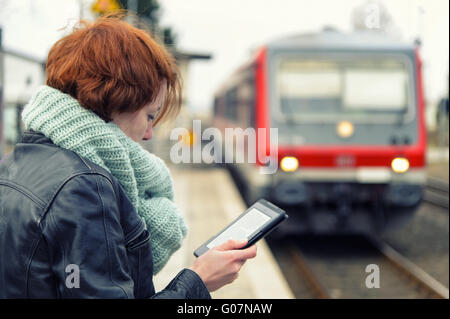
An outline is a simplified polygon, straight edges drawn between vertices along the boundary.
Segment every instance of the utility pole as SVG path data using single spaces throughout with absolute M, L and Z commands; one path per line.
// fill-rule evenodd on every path
M 423 39 L 424 21 L 424 17 L 425 11 L 423 7 L 421 6 L 420 6 L 417 8 L 418 12 L 418 19 L 417 38 L 417 42 L 420 44 L 422 44 Z
M 128 0 L 128 10 L 134 12 L 132 13 L 137 14 L 138 8 L 137 0 Z
M 78 2 L 79 6 L 79 20 L 82 20 L 84 17 L 84 5 L 83 0 L 79 0 Z
M 136 18 L 138 11 L 138 5 L 137 0 L 128 0 L 128 11 L 133 15 L 129 15 L 128 18 L 128 22 L 133 25 L 136 26 L 137 24 Z
M 4 98 L 4 58 L 2 42 L 2 29 L 0 26 L 0 161 L 3 156 L 4 148 L 4 135 L 3 131 L 4 129 L 4 125 L 3 110 L 4 106 L 3 102 Z

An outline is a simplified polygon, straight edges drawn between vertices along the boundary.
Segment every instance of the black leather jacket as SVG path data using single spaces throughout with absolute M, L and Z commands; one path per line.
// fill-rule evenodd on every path
M 108 171 L 68 150 L 58 147 L 42 134 L 29 131 L 24 133 L 22 140 L 0 164 L 0 298 L 210 298 L 210 294 L 199 276 L 189 269 L 182 270 L 163 291 L 155 294 L 152 276 L 153 267 L 149 233 L 118 182 Z

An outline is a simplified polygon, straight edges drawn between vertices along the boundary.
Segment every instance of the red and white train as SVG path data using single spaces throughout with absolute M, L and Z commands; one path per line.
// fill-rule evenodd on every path
M 299 232 L 328 233 L 373 233 L 403 224 L 421 204 L 425 182 L 426 148 L 425 110 L 421 66 L 418 48 L 415 44 L 404 44 L 377 34 L 363 32 L 347 34 L 331 30 L 283 38 L 261 47 L 251 59 L 234 73 L 215 95 L 213 125 L 223 130 L 227 127 L 278 129 L 278 171 L 274 174 L 260 174 L 259 164 L 231 164 L 232 168 L 242 182 L 246 201 L 251 202 L 263 197 L 285 207 L 292 207 L 289 225 Z M 248 152 L 245 147 L 236 152 Z

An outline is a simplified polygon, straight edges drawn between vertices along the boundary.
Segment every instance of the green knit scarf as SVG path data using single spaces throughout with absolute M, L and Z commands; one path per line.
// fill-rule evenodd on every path
M 187 228 L 183 218 L 173 200 L 173 182 L 168 169 L 162 160 L 144 149 L 137 143 L 125 135 L 121 129 L 112 121 L 107 123 L 94 113 L 82 107 L 77 100 L 67 94 L 48 86 L 42 86 L 37 91 L 23 110 L 22 117 L 26 129 L 30 129 L 43 134 L 51 139 L 53 143 L 65 149 L 71 150 L 80 156 L 88 159 L 109 171 L 120 183 L 138 214 L 145 222 L 146 226 L 150 233 L 155 274 L 160 271 L 174 252 L 179 248 L 187 232 Z

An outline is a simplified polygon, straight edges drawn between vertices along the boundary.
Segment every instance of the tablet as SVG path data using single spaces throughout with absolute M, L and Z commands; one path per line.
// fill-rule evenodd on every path
M 205 253 L 210 249 L 220 245 L 230 239 L 237 240 L 247 239 L 248 241 L 247 245 L 241 248 L 242 249 L 249 247 L 267 235 L 283 221 L 288 218 L 288 216 L 285 211 L 271 203 L 263 199 L 261 199 L 256 202 L 224 229 L 216 235 L 211 238 L 197 249 L 194 251 L 194 255 L 197 257 Z

